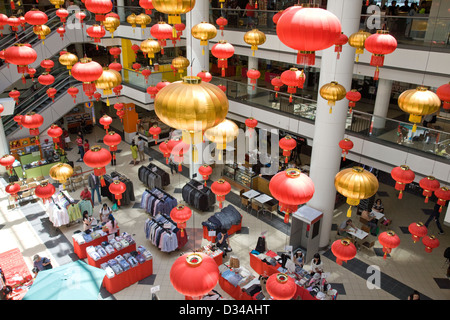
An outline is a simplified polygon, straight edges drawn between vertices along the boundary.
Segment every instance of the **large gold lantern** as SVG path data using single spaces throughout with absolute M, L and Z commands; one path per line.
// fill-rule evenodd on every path
M 44 43 L 44 39 L 51 33 L 51 29 L 46 25 L 41 25 L 39 26 L 34 26 L 33 29 L 33 33 L 37 35 L 40 40 L 42 40 L 43 45 Z
M 102 89 L 104 95 L 108 95 L 113 94 L 112 89 L 118 86 L 122 82 L 122 78 L 120 73 L 107 67 L 105 67 L 104 66 L 102 75 L 95 81 L 95 85 L 97 89 Z M 107 106 L 110 106 L 109 98 L 107 96 Z
M 359 30 L 359 31 L 351 35 L 348 39 L 348 44 L 356 49 L 356 62 L 359 62 L 359 55 L 364 53 L 365 44 L 365 40 L 372 34 L 363 30 Z
M 64 185 L 64 184 L 73 174 L 73 169 L 69 164 L 63 163 L 58 163 L 50 168 L 49 172 L 49 176 L 53 179 L 59 182 Z
M 133 12 L 131 15 L 127 16 L 126 21 L 131 25 L 133 29 L 133 33 L 134 33 L 136 25 L 136 16 Z
M 180 75 L 189 67 L 190 63 L 190 61 L 186 58 L 182 56 L 178 56 L 180 57 L 177 57 L 172 60 L 172 64 L 171 64 L 174 69 L 174 73 L 177 69 L 180 74 Z
M 168 14 L 168 23 L 172 25 L 179 24 L 181 23 L 181 19 L 180 14 L 184 14 L 191 11 L 195 5 L 196 0 L 153 0 L 152 3 L 156 10 L 163 13 Z
M 140 47 L 141 51 L 143 52 L 145 56 L 149 58 L 149 63 L 152 64 L 152 60 L 155 56 L 155 53 L 157 53 L 161 51 L 161 47 L 158 41 L 150 38 L 141 42 Z
M 414 123 L 413 127 L 412 132 L 416 132 L 417 123 L 421 123 L 422 116 L 426 115 L 431 114 L 439 110 L 441 105 L 441 101 L 437 95 L 423 86 L 420 86 L 415 89 L 410 89 L 402 92 L 398 98 L 398 104 L 400 108 L 405 112 L 410 113 L 409 121 Z
M 354 167 L 341 170 L 335 177 L 335 188 L 339 193 L 347 198 L 346 203 L 350 205 L 350 206 L 347 212 L 347 217 L 351 217 L 352 206 L 356 206 L 359 204 L 360 200 L 369 198 L 377 192 L 379 185 L 377 178 L 371 173 L 365 170 L 361 167 Z
M 220 123 L 216 126 L 206 130 L 205 133 L 205 137 L 210 141 L 216 144 L 216 148 L 218 151 L 218 160 L 221 160 L 223 151 L 226 149 L 227 143 L 234 141 L 237 137 L 239 133 L 239 129 L 237 125 L 232 121 L 226 119 Z
M 148 15 L 144 13 L 140 13 L 142 14 L 137 15 L 135 19 L 136 24 L 140 25 L 142 30 L 142 34 L 144 34 L 144 31 L 147 25 L 149 25 L 151 22 L 151 17 Z
M 69 52 L 67 52 L 61 55 L 60 54 L 59 60 L 60 64 L 65 65 L 69 71 L 69 76 L 71 73 L 70 69 L 71 70 L 73 66 L 74 65 L 78 62 L 78 58 L 76 55 Z
M 330 106 L 329 113 L 332 113 L 332 108 L 335 104 L 335 102 L 343 99 L 346 95 L 346 89 L 336 81 L 332 81 L 332 82 L 326 84 L 322 86 L 320 90 L 320 94 L 322 98 L 328 101 L 328 105 Z
M 265 43 L 266 39 L 266 35 L 262 32 L 257 29 L 254 29 L 249 31 L 244 34 L 244 40 L 247 44 L 251 45 L 252 55 L 253 56 L 255 55 L 255 51 L 258 50 L 258 45 L 261 45 Z
M 112 39 L 114 36 L 114 32 L 116 31 L 120 24 L 120 20 L 113 16 L 107 16 L 103 22 L 103 25 L 106 30 L 110 32 Z
M 192 27 L 191 32 L 192 36 L 197 39 L 200 40 L 200 45 L 203 46 L 208 46 L 208 40 L 215 38 L 217 34 L 217 30 L 215 26 L 214 25 L 204 21 L 202 21 L 202 22 Z M 202 47 L 202 55 L 204 55 L 205 51 L 204 47 Z

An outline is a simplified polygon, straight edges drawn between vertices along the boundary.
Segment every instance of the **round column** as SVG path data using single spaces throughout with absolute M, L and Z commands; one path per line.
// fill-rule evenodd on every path
M 330 234 L 335 203 L 336 190 L 334 186 L 334 177 L 339 171 L 342 152 L 338 145 L 340 140 L 344 138 L 348 101 L 344 99 L 337 102 L 330 115 L 327 103 L 318 93 L 317 108 L 311 159 L 310 176 L 315 186 L 315 192 L 313 198 L 307 203 L 311 207 L 324 213 L 320 234 L 319 247 L 324 248 L 329 245 Z M 351 89 L 355 52 L 354 48 L 345 45 L 338 61 L 333 46 L 323 51 L 320 72 L 319 89 L 325 84 L 335 80 L 347 89 Z M 361 0 L 328 0 L 327 10 L 336 15 L 341 22 L 343 32 L 348 36 L 358 31 L 362 4 Z
M 124 0 L 117 0 L 117 13 L 119 16 L 121 21 L 124 21 L 126 19 L 125 12 L 125 7 Z
M 209 71 L 209 49 L 205 48 L 203 56 L 202 51 L 202 47 L 200 44 L 200 40 L 193 38 L 190 32 L 193 26 L 197 25 L 203 21 L 209 21 L 209 2 L 205 0 L 197 1 L 194 7 L 191 11 L 186 14 L 186 28 L 184 32 L 186 40 L 186 54 L 187 58 L 190 62 L 190 66 L 187 73 L 189 75 L 197 75 L 200 71 L 204 70 Z
M 374 115 L 373 122 L 373 129 L 380 129 L 384 128 L 389 107 L 392 88 L 392 80 L 388 80 L 380 78 L 378 84 L 377 92 L 376 97 L 373 115 Z

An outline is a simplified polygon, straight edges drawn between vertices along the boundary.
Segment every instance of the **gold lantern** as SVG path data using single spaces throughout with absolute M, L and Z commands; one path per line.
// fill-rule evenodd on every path
M 69 71 L 69 76 L 71 73 L 70 69 L 71 70 L 73 66 L 74 65 L 78 62 L 78 58 L 76 55 L 69 52 L 67 52 L 61 55 L 60 54 L 59 60 L 60 64 L 65 65 Z
M 262 32 L 257 29 L 254 29 L 249 31 L 244 34 L 244 40 L 247 44 L 251 45 L 252 55 L 253 56 L 255 55 L 255 51 L 258 50 L 258 45 L 261 45 L 265 43 L 266 39 L 266 35 Z
M 336 190 L 342 195 L 347 198 L 346 203 L 350 205 L 350 206 L 347 212 L 347 217 L 351 217 L 352 206 L 357 206 L 361 199 L 366 199 L 371 197 L 377 192 L 379 185 L 377 178 L 371 173 L 365 170 L 361 167 L 354 167 L 341 170 L 335 177 L 334 181 Z
M 49 176 L 53 179 L 59 182 L 64 185 L 64 184 L 73 174 L 73 169 L 69 164 L 63 163 L 58 163 L 50 168 L 49 172 Z
M 33 29 L 33 33 L 34 33 L 39 37 L 37 38 L 42 39 L 42 43 L 44 44 L 44 39 L 51 33 L 51 29 L 46 25 L 42 25 L 38 26 L 34 26 Z
M 120 73 L 107 67 L 105 67 L 104 66 L 102 75 L 95 81 L 95 85 L 97 89 L 102 89 L 104 95 L 108 95 L 113 94 L 112 89 L 122 83 L 122 78 Z M 110 106 L 109 98 L 107 96 L 107 106 Z
M 223 151 L 226 149 L 227 143 L 234 141 L 237 137 L 239 133 L 239 129 L 237 125 L 232 121 L 226 119 L 217 125 L 207 130 L 205 132 L 205 137 L 210 141 L 216 143 L 216 148 L 218 151 L 218 160 L 221 160 Z
M 141 51 L 143 52 L 145 56 L 149 58 L 150 65 L 151 63 L 152 65 L 152 60 L 157 52 L 160 52 L 161 48 L 161 47 L 158 41 L 150 38 L 141 42 L 140 47 Z
M 151 22 L 151 17 L 148 15 L 144 13 L 140 13 L 142 14 L 137 15 L 135 19 L 136 24 L 138 24 L 140 25 L 142 30 L 142 34 L 144 34 L 144 30 L 148 24 L 149 25 Z
M 63 0 L 49 0 L 50 3 L 55 6 L 56 10 L 57 9 L 64 5 L 65 1 Z
M 398 104 L 401 110 L 410 114 L 409 121 L 414 123 L 413 127 L 412 132 L 415 132 L 417 127 L 416 123 L 420 123 L 423 116 L 436 112 L 440 109 L 441 101 L 437 95 L 423 86 L 420 86 L 415 89 L 410 89 L 402 92 L 398 98 Z
M 107 16 L 103 22 L 103 24 L 104 28 L 110 32 L 112 38 L 114 37 L 114 33 L 119 26 L 120 24 L 120 20 L 113 16 L 109 16 L 108 18 Z
M 175 70 L 176 68 L 181 75 L 186 69 L 187 69 L 190 64 L 190 61 L 186 58 L 182 56 L 181 56 L 174 58 L 172 61 L 172 66 Z
M 136 16 L 133 12 L 131 15 L 127 16 L 126 21 L 131 25 L 133 29 L 133 34 L 135 30 L 134 29 L 136 26 Z
M 168 23 L 172 25 L 179 24 L 181 23 L 181 19 L 180 14 L 184 14 L 190 11 L 194 8 L 196 0 L 153 0 L 152 3 L 155 9 L 158 11 L 169 15 L 168 18 Z
M 328 101 L 328 105 L 330 106 L 329 113 L 332 113 L 332 106 L 334 106 L 336 101 L 342 100 L 346 95 L 346 89 L 336 81 L 332 81 L 332 82 L 326 84 L 322 86 L 320 90 L 320 94 L 322 98 Z
M 372 34 L 363 30 L 359 30 L 359 31 L 351 35 L 348 39 L 348 44 L 356 49 L 356 62 L 359 62 L 359 54 L 363 54 L 365 46 L 364 47 L 365 41 Z
M 203 21 L 193 27 L 192 26 L 191 32 L 192 36 L 197 39 L 200 40 L 200 44 L 201 46 L 207 46 L 208 44 L 208 40 L 215 38 L 217 34 L 217 30 L 215 26 L 207 22 Z M 203 56 L 205 52 L 204 47 L 202 47 L 202 54 Z

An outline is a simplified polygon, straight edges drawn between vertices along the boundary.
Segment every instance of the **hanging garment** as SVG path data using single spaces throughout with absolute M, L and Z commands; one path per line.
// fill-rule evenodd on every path
M 82 201 L 78 202 L 78 206 L 82 216 L 85 210 L 86 211 L 87 211 L 89 216 L 92 216 L 93 212 L 93 209 L 92 204 L 90 200 L 80 200 Z
M 71 222 L 82 219 L 82 214 L 78 205 L 73 203 L 69 205 L 68 204 L 67 208 L 69 219 Z M 90 203 L 90 200 L 86 200 L 89 201 Z
M 211 188 L 206 187 L 201 183 L 195 180 L 192 180 L 186 184 L 182 189 L 182 194 L 183 200 L 196 209 L 202 211 L 207 211 L 210 207 L 214 205 L 216 201 L 216 197 L 215 196 L 210 189 Z

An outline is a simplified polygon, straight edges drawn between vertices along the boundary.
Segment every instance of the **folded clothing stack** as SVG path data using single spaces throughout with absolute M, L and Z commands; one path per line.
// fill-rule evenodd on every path
M 102 258 L 101 257 L 99 253 L 97 252 L 95 247 L 93 246 L 88 246 L 86 249 L 86 253 L 95 261 L 97 261 Z
M 115 273 L 113 269 L 109 266 L 107 262 L 106 262 L 102 264 L 101 263 L 101 268 L 106 271 L 106 276 L 110 279 L 114 277 L 115 275 Z
M 80 245 L 84 244 L 85 242 L 85 240 L 82 233 L 76 233 L 72 235 L 73 240 L 79 244 Z
M 122 244 L 114 239 L 112 239 L 111 238 L 110 243 L 115 249 L 119 251 L 120 250 L 122 249 Z
M 140 245 L 141 246 L 138 246 L 137 250 L 145 259 L 146 260 L 150 260 L 152 259 L 152 255 L 150 251 L 144 247 Z
M 131 266 L 132 267 L 134 267 L 138 265 L 140 263 L 129 253 L 125 253 L 123 256 Z
M 131 245 L 135 243 L 135 241 L 132 237 L 131 235 L 126 232 L 125 231 L 122 235 L 123 238 Z
M 117 261 L 120 265 L 124 271 L 126 271 L 130 269 L 131 267 L 130 265 L 125 259 L 122 255 L 119 255 L 115 257 L 115 261 L 116 259 Z
M 122 273 L 124 271 L 119 263 L 116 259 L 110 259 L 108 262 L 109 267 L 111 267 L 115 274 L 118 275 Z

